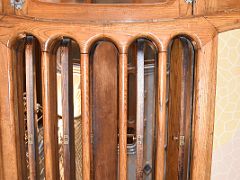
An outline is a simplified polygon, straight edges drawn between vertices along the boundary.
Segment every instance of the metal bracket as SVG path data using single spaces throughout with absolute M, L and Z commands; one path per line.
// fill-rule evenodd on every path
M 10 0 L 11 6 L 14 7 L 16 7 L 14 8 L 18 10 L 22 9 L 25 2 L 25 0 Z
M 186 0 L 184 1 L 188 4 L 191 4 L 195 1 L 193 0 Z

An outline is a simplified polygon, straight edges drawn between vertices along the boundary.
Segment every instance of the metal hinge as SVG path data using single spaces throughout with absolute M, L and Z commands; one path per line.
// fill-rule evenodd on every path
M 18 10 L 22 9 L 25 2 L 25 0 L 10 0 L 11 6 L 14 7 L 16 7 L 14 8 Z

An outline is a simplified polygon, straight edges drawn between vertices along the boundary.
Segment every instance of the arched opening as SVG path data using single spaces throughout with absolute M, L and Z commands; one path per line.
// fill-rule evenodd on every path
M 127 128 L 128 158 L 128 179 L 142 179 L 149 180 L 154 178 L 154 170 L 155 148 L 155 123 L 156 125 L 155 110 L 156 106 L 155 106 L 157 82 L 157 67 L 158 51 L 155 45 L 149 40 L 143 38 L 139 38 L 130 45 L 128 52 L 128 115 Z
M 43 120 L 42 89 L 41 64 L 41 50 L 40 45 L 38 41 L 34 36 L 30 35 L 24 35 L 25 37 L 17 41 L 14 47 L 13 69 L 16 70 L 12 73 L 16 83 L 16 89 L 17 107 L 16 115 L 18 115 L 19 135 L 19 145 L 21 157 L 20 163 L 23 179 L 34 178 L 38 178 L 43 179 L 45 176 L 44 153 L 44 134 Z
M 166 153 L 166 158 L 165 177 L 167 180 L 178 179 L 183 180 L 190 179 L 191 154 L 192 146 L 192 140 L 193 109 L 194 83 L 195 52 L 192 42 L 184 36 L 176 36 L 171 42 L 168 49 L 167 83 L 167 120 Z
M 118 159 L 118 91 L 118 51 L 114 44 L 108 41 L 102 40 L 96 42 L 92 48 L 90 54 L 90 101 L 92 125 L 92 174 L 92 178 L 96 180 L 107 179 L 117 179 Z

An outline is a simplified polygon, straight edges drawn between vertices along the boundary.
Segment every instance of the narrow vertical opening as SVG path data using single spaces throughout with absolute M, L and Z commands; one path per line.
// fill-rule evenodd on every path
M 56 88 L 57 97 L 58 133 L 59 172 L 60 179 L 74 179 L 78 180 L 82 179 L 82 142 L 81 109 L 81 85 L 80 78 L 81 74 L 80 69 L 80 50 L 78 44 L 73 40 L 69 38 L 65 37 L 63 39 L 56 43 L 55 51 L 56 61 L 56 80 L 57 84 Z
M 153 43 L 146 39 L 142 38 L 137 40 L 129 47 L 128 56 L 128 117 L 127 138 L 128 146 L 127 144 L 128 152 L 128 179 L 144 179 L 149 180 L 154 178 L 154 169 L 155 147 L 155 104 L 157 81 L 156 82 L 157 74 L 157 59 L 158 53 L 157 49 Z
M 92 48 L 90 54 L 90 110 L 92 122 L 92 131 L 91 135 L 92 139 L 92 179 L 96 180 L 109 179 L 117 179 L 118 161 L 118 51 L 114 44 L 105 40 L 101 40 L 96 42 Z
M 170 44 L 168 50 L 167 82 L 167 133 L 166 140 L 166 162 L 165 179 L 179 179 L 181 180 L 190 179 L 190 169 L 191 157 L 192 137 L 193 106 L 194 88 L 194 77 L 195 55 L 194 47 L 189 39 L 183 36 L 178 36 L 173 39 Z
M 43 125 L 43 114 L 42 99 L 41 58 L 41 51 L 40 45 L 37 39 L 30 35 L 26 35 L 25 38 L 19 40 L 17 43 L 14 54 L 15 58 L 13 63 L 15 67 L 14 77 L 16 81 L 18 113 L 20 144 L 21 164 L 21 169 L 22 175 L 24 179 L 32 179 L 36 178 L 43 179 L 45 178 L 44 149 L 44 141 L 43 134 L 44 130 Z

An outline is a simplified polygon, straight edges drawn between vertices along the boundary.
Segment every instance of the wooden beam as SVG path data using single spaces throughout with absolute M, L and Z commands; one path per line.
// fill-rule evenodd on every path
M 167 87 L 166 89 L 167 83 L 167 79 L 166 81 L 167 75 L 167 52 L 160 52 L 158 58 L 158 63 L 157 90 L 156 114 L 156 127 L 157 125 L 156 132 L 156 150 L 155 171 L 155 179 L 158 180 L 162 180 L 164 179 L 165 159 L 165 147 L 166 127 L 166 93 Z
M 52 58 L 51 60 L 50 58 L 50 54 L 47 52 L 42 52 L 42 78 L 43 110 L 43 114 L 44 136 L 44 146 L 45 172 L 45 176 L 46 180 L 53 180 L 58 179 L 59 175 L 58 149 L 57 134 L 58 129 L 57 124 L 58 120 L 57 113 L 57 94 L 56 89 L 57 91 L 56 84 L 56 59 Z
M 38 178 L 38 161 L 39 163 L 38 156 L 38 148 L 37 127 L 37 117 L 35 112 L 36 108 L 36 70 L 35 63 L 36 65 L 35 50 L 36 40 L 32 36 L 28 36 L 26 42 L 25 52 L 26 64 L 26 95 L 27 101 L 26 99 L 27 105 L 27 122 L 28 140 L 28 144 L 29 164 L 30 180 L 34 180 Z
M 117 179 L 127 180 L 127 97 L 128 71 L 128 63 L 127 54 L 120 54 L 119 63 L 119 178 Z
M 89 104 L 89 89 L 89 54 L 81 54 L 81 61 L 80 65 L 81 71 L 81 99 L 82 127 L 82 159 L 83 165 L 82 163 L 83 171 L 83 180 L 90 180 L 90 175 L 91 165 L 90 160 L 91 162 L 91 140 L 90 142 L 91 136 L 91 126 Z

